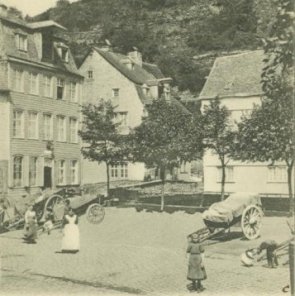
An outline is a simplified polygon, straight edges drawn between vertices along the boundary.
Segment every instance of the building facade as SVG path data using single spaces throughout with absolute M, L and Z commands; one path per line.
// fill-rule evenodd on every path
M 262 50 L 258 50 L 230 56 L 217 58 L 209 75 L 199 98 L 202 104 L 202 108 L 209 103 L 211 99 L 219 98 L 222 105 L 226 106 L 230 112 L 232 121 L 233 128 L 235 128 L 235 122 L 240 120 L 242 114 L 249 115 L 255 104 L 260 106 L 263 93 L 262 88 L 260 83 L 262 70 L 264 66 L 263 61 L 264 54 Z M 257 192 L 263 195 L 268 196 L 287 195 L 288 191 L 287 180 L 287 166 L 283 163 L 275 163 L 274 165 L 270 163 L 252 162 L 241 162 L 229 160 L 226 170 L 226 178 L 225 191 L 230 193 L 239 191 L 246 192 Z M 203 161 L 204 167 L 204 191 L 208 193 L 212 192 L 216 193 L 220 192 L 221 184 L 221 166 L 217 156 L 210 151 L 206 151 Z
M 131 52 L 126 55 L 113 52 L 109 46 L 102 48 L 94 48 L 88 53 L 79 69 L 81 74 L 85 77 L 84 86 L 84 104 L 90 103 L 95 104 L 101 99 L 110 100 L 115 108 L 117 119 L 121 124 L 120 129 L 121 134 L 128 134 L 130 130 L 140 124 L 143 116 L 146 115 L 146 106 L 154 100 L 162 96 L 176 104 L 181 104 L 170 96 L 170 88 L 171 78 L 165 77 L 157 66 L 153 64 L 143 62 L 141 54 L 136 48 Z M 119 180 L 123 179 L 143 181 L 145 177 L 149 177 L 154 178 L 155 169 L 148 171 L 143 163 L 137 163 L 125 162 L 112 167 L 110 173 L 111 180 Z M 104 164 L 100 164 L 83 160 L 82 164 L 83 180 L 83 184 L 102 182 L 106 181 L 106 169 Z
M 67 185 L 80 185 L 80 143 L 77 132 L 80 119 L 79 106 L 82 93 L 82 86 L 83 78 L 78 71 L 66 41 L 66 29 L 52 21 L 29 23 L 9 15 L 5 6 L 1 4 L 0 11 L 0 159 L 0 193 L 7 195 L 11 202 L 25 201 L 28 195 L 36 193 L 42 188 L 49 188 L 53 189 Z

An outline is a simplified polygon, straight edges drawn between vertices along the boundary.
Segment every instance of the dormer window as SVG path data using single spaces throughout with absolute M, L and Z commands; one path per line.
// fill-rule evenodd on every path
M 15 34 L 16 48 L 17 46 L 18 50 L 23 51 L 27 51 L 27 36 L 23 34 L 17 34 L 19 33 Z
M 63 62 L 68 62 L 69 58 L 69 48 L 66 46 L 62 44 L 59 44 L 57 47 L 58 53 L 60 57 Z
M 112 91 L 112 97 L 119 97 L 119 88 L 113 88 Z

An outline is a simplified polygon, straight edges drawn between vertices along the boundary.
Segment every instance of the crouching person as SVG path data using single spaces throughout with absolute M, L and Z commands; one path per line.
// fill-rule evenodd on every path
M 205 288 L 203 287 L 201 282 L 207 278 L 206 271 L 204 265 L 204 249 L 200 242 L 198 238 L 198 235 L 194 234 L 192 234 L 191 239 L 189 243 L 187 248 L 187 252 L 189 255 L 188 271 L 187 278 L 188 280 L 192 281 L 192 286 L 191 290 L 193 290 L 199 292 L 203 291 Z
M 257 254 L 262 254 L 260 253 L 264 250 L 266 250 L 266 255 L 269 269 L 270 268 L 276 268 L 278 265 L 278 261 L 277 256 L 275 250 L 277 249 L 278 245 L 278 243 L 273 240 L 267 240 L 263 242 L 262 242 L 258 248 L 257 249 Z

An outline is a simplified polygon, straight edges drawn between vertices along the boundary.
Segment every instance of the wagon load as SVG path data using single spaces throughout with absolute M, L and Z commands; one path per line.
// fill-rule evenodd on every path
M 205 224 L 218 223 L 224 223 L 231 224 L 235 219 L 240 217 L 248 206 L 253 205 L 261 206 L 261 201 L 259 195 L 256 193 L 243 193 L 239 192 L 230 195 L 226 200 L 212 204 L 209 209 L 204 212 L 202 217 L 203 217 Z
M 212 204 L 208 210 L 204 211 L 202 217 L 206 227 L 200 229 L 188 235 L 188 238 L 191 238 L 192 234 L 196 234 L 198 237 L 200 242 L 204 241 L 224 232 L 225 229 L 230 229 L 231 226 L 239 224 L 245 237 L 248 239 L 256 239 L 260 234 L 261 223 L 263 214 L 261 207 L 261 201 L 258 193 L 248 193 L 238 192 L 232 194 L 225 200 Z

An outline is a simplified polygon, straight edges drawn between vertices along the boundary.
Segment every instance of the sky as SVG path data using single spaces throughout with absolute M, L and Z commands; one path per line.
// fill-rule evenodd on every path
M 0 0 L 0 3 L 4 4 L 8 6 L 12 6 L 15 7 L 21 11 L 25 17 L 27 14 L 31 16 L 34 16 L 38 14 L 43 12 L 49 8 L 53 7 L 57 1 L 58 0 Z M 71 2 L 75 2 L 78 0 L 68 0 Z

